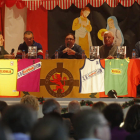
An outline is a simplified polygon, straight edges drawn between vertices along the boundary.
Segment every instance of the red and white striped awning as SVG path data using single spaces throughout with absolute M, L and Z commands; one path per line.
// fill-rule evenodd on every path
M 110 7 L 116 7 L 118 4 L 119 3 L 125 7 L 129 7 L 133 5 L 136 1 L 139 5 L 140 4 L 140 0 L 0 0 L 0 6 L 3 6 L 5 3 L 7 7 L 12 7 L 15 3 L 16 5 L 19 9 L 21 9 L 25 7 L 25 6 L 31 10 L 36 10 L 41 6 L 43 6 L 46 10 L 50 10 L 54 9 L 57 5 L 62 9 L 68 9 L 73 3 L 76 7 L 80 8 L 83 8 L 88 4 L 92 5 L 94 7 L 99 7 L 104 3 L 106 2 Z

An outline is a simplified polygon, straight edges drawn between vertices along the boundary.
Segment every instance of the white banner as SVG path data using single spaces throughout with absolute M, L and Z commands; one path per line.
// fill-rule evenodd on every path
M 5 43 L 5 48 L 8 53 L 10 53 L 12 48 L 16 49 L 15 50 L 15 55 L 16 55 L 19 44 L 23 43 L 24 32 L 26 31 L 26 25 L 27 13 L 27 9 L 26 7 L 22 9 L 18 9 L 15 4 L 13 7 L 9 8 L 5 6 L 5 20 L 4 24 L 5 28 L 4 27 L 5 31 L 4 30 L 5 34 L 5 37 L 4 35 Z

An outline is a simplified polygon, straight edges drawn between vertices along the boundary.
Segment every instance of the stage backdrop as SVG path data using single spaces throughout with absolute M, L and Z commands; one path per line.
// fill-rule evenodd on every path
M 64 44 L 65 35 L 70 32 L 75 33 L 75 32 L 72 28 L 73 23 L 74 19 L 80 17 L 81 8 L 84 8 L 86 6 L 90 8 L 90 13 L 87 18 L 90 22 L 92 29 L 90 33 L 92 45 L 102 45 L 102 41 L 97 37 L 97 34 L 100 29 L 107 29 L 107 19 L 111 16 L 115 16 L 117 20 L 120 29 L 123 35 L 124 39 L 124 43 L 127 47 L 127 56 L 131 58 L 131 53 L 133 48 L 135 47 L 135 43 L 140 40 L 140 33 L 139 29 L 140 23 L 140 9 L 139 0 L 133 0 L 127 1 L 121 0 L 115 1 L 117 0 L 97 0 L 99 1 L 91 0 L 81 0 L 83 1 L 75 0 L 68 0 L 64 1 L 58 0 L 51 0 L 35 2 L 21 2 L 21 8 L 19 5 L 19 1 L 15 4 L 16 0 L 12 1 L 9 5 L 9 0 L 7 0 L 5 11 L 5 47 L 8 52 L 13 48 L 17 49 L 19 44 L 23 42 L 23 34 L 25 30 L 32 30 L 34 34 L 35 41 L 36 41 L 42 44 L 44 52 L 48 49 L 51 57 L 55 51 L 60 45 Z M 20 7 L 21 9 L 17 9 Z

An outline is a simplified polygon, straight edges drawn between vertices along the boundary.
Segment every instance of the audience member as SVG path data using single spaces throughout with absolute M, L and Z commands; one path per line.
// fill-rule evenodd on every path
M 0 33 L 0 59 L 4 59 L 5 58 L 10 59 L 14 59 L 15 58 L 14 54 L 8 54 L 8 53 L 4 48 L 4 39 L 1 31 Z
M 68 105 L 68 113 L 62 114 L 63 120 L 64 118 L 64 123 L 65 123 L 69 131 L 69 136 L 70 138 L 74 138 L 75 140 L 75 134 L 73 128 L 73 126 L 71 122 L 74 115 L 76 113 L 80 111 L 80 103 L 76 100 L 71 101 Z
M 4 101 L 0 101 L 0 112 L 2 117 L 3 113 L 7 107 L 8 106 L 6 102 Z
M 24 42 L 23 43 L 19 45 L 17 53 L 16 58 L 21 59 L 22 59 L 22 54 L 23 50 L 25 50 L 26 56 L 27 59 L 28 57 L 28 47 L 31 46 L 37 46 L 37 58 L 43 59 L 43 52 L 41 44 L 38 43 L 34 41 L 34 39 L 33 32 L 29 31 L 26 31 L 24 34 Z
M 48 115 L 46 118 L 41 119 L 36 123 L 31 132 L 31 140 L 68 140 L 68 137 L 67 132 L 64 126 L 63 127 L 63 123 L 58 119 L 54 117 Z
M 103 43 L 105 43 L 101 46 L 100 46 L 99 50 L 100 58 L 103 58 L 112 59 L 117 56 L 117 46 L 113 44 L 114 37 L 112 32 L 110 31 L 106 31 L 104 34 L 104 39 Z
M 139 58 L 140 56 L 140 41 L 138 41 L 135 45 L 136 58 Z
M 82 47 L 76 44 L 75 43 L 75 36 L 71 33 L 70 33 L 66 35 L 65 40 L 65 45 L 60 46 L 58 50 L 58 57 L 60 58 L 75 59 L 80 59 L 82 58 L 82 54 L 83 50 L 80 48 Z M 55 54 L 51 57 L 54 58 L 55 58 Z
M 62 117 L 65 118 L 70 118 L 70 120 L 72 116 L 79 111 L 80 111 L 80 103 L 76 100 L 71 101 L 68 105 L 68 113 L 62 114 Z
M 139 131 L 135 133 L 133 133 L 131 134 L 126 137 L 126 140 L 139 140 L 140 138 L 140 131 Z
M 10 130 L 2 124 L 1 120 L 0 123 L 0 140 L 14 140 L 14 139 Z
M 120 125 L 123 121 L 124 114 L 123 113 L 122 108 L 119 104 L 115 103 L 111 103 L 113 104 L 109 104 L 108 107 L 107 105 L 103 111 L 103 113 L 105 117 L 108 121 L 110 123 L 111 131 L 111 140 L 125 140 L 126 136 L 127 136 L 130 134 L 124 130 L 125 129 L 119 127 Z
M 103 110 L 107 105 L 107 104 L 101 101 L 100 101 L 98 102 L 97 102 L 93 104 L 92 109 L 95 109 L 101 112 L 103 111 Z
M 106 120 L 103 115 L 99 112 L 95 110 L 84 110 L 80 112 L 75 115 L 72 122 L 73 122 L 74 129 L 77 137 L 78 139 L 79 140 L 85 140 L 90 139 L 95 140 L 99 139 L 104 140 L 110 140 L 110 132 L 108 124 Z
M 57 112 L 57 113 L 61 114 L 61 108 L 59 103 L 54 99 L 47 99 L 43 104 L 42 111 L 44 115 L 44 116 L 48 114 L 49 113 L 53 112 Z
M 132 105 L 129 109 L 126 115 L 126 119 L 125 117 L 123 128 L 128 132 L 132 133 L 136 132 L 140 130 L 140 105 L 136 104 L 134 105 Z
M 34 111 L 28 106 L 21 104 L 16 104 L 18 105 L 14 105 L 7 107 L 7 108 L 4 113 L 2 119 L 3 124 L 9 127 L 11 130 L 13 134 L 14 140 L 30 140 L 30 136 L 26 133 L 29 133 L 34 124 L 37 119 L 37 116 L 35 116 Z
M 37 112 L 39 108 L 39 106 L 38 100 L 35 96 L 31 95 L 27 95 L 23 97 L 22 97 L 20 102 L 24 104 L 32 106 Z

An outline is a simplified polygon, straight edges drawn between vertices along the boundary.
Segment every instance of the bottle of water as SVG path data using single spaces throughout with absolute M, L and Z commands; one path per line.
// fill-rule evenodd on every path
M 25 59 L 26 58 L 25 54 L 26 56 L 25 51 L 24 49 L 22 52 L 22 59 Z
M 56 50 L 55 55 L 55 59 L 58 59 L 58 50 Z
M 133 49 L 132 54 L 132 59 L 135 59 L 136 58 L 136 54 L 135 49 Z
M 117 58 L 120 58 L 120 46 L 118 46 L 117 49 Z
M 85 51 L 83 49 L 82 55 L 82 59 L 85 59 Z
M 46 50 L 45 57 L 45 59 L 49 59 L 49 55 L 48 50 Z
M 0 55 L 2 55 L 1 50 L 1 46 L 0 49 Z

